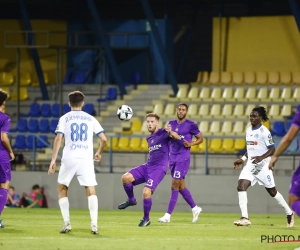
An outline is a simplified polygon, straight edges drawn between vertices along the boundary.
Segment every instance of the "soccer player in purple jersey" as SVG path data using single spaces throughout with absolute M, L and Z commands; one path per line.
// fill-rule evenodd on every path
M 270 163 L 269 164 L 269 169 L 272 170 L 274 169 L 275 165 L 280 154 L 286 150 L 296 136 L 297 136 L 300 129 L 300 112 L 298 111 L 297 111 L 293 119 L 292 124 L 289 130 L 285 136 L 282 139 L 271 159 Z M 295 171 L 291 179 L 291 181 L 288 200 L 289 198 L 289 204 L 294 212 L 299 216 L 300 216 L 300 164 L 297 169 Z M 288 220 L 288 227 L 292 227 L 294 224 L 294 216 L 291 217 L 290 224 Z
M 169 121 L 169 125 L 170 125 L 173 131 L 177 132 L 181 139 L 177 141 L 173 140 L 170 144 L 170 158 L 169 158 L 171 174 L 172 178 L 171 195 L 167 211 L 164 216 L 158 219 L 159 222 L 170 222 L 170 218 L 173 211 L 176 205 L 179 192 L 184 199 L 191 207 L 193 216 L 192 223 L 194 223 L 197 221 L 202 209 L 196 205 L 189 190 L 185 186 L 185 177 L 189 170 L 190 164 L 190 150 L 191 146 L 197 145 L 203 142 L 203 138 L 200 132 L 196 123 L 190 120 L 186 119 L 186 115 L 188 110 L 188 106 L 184 103 L 180 103 L 177 107 L 177 120 L 173 120 Z M 193 141 L 193 137 L 197 138 Z
M 129 171 L 122 176 L 122 181 L 124 189 L 129 199 L 118 206 L 118 209 L 124 209 L 129 206 L 133 206 L 137 204 L 133 191 L 133 186 L 146 183 L 143 192 L 143 198 L 144 216 L 138 226 L 141 227 L 145 227 L 150 225 L 150 218 L 149 216 L 152 204 L 152 200 L 151 196 L 159 184 L 165 176 L 168 168 L 169 154 L 169 141 L 173 139 L 179 140 L 180 138 L 177 133 L 173 132 L 170 125 L 166 129 L 158 128 L 159 117 L 156 113 L 149 113 L 147 116 L 147 127 L 149 132 L 151 133 L 147 138 L 149 153 L 147 162 Z
M 14 160 L 15 157 L 11 147 L 8 135 L 10 128 L 10 117 L 3 113 L 6 104 L 7 94 L 6 92 L 0 89 L 0 131 L 1 135 L 0 152 L 0 213 L 1 215 L 7 200 L 9 185 L 11 178 L 11 168 L 10 161 Z M 0 228 L 5 228 L 2 224 L 2 220 L 0 220 Z

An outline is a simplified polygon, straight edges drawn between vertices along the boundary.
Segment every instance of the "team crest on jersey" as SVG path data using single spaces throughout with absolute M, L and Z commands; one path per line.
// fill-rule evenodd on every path
M 176 128 L 175 130 L 177 133 L 178 129 L 178 128 Z
M 257 138 L 259 137 L 259 134 L 255 134 L 254 137 Z
M 271 134 L 269 134 L 268 137 L 270 140 L 272 138 Z
M 154 143 L 154 139 L 152 139 L 151 142 L 152 145 Z

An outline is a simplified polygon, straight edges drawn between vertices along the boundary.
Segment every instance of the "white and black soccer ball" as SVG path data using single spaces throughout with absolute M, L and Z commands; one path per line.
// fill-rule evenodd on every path
M 132 108 L 127 105 L 123 105 L 119 107 L 117 111 L 117 115 L 120 120 L 128 121 L 129 120 L 132 118 L 133 114 Z

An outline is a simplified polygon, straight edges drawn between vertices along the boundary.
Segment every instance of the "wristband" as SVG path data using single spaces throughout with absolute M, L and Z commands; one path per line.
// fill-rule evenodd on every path
M 245 155 L 241 158 L 245 163 L 245 160 L 247 160 L 247 157 Z

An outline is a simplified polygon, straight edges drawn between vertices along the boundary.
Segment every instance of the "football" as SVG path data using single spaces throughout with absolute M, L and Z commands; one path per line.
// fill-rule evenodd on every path
M 117 111 L 117 115 L 120 120 L 122 120 L 127 121 L 131 119 L 133 114 L 132 108 L 127 105 L 123 105 L 119 107 Z

